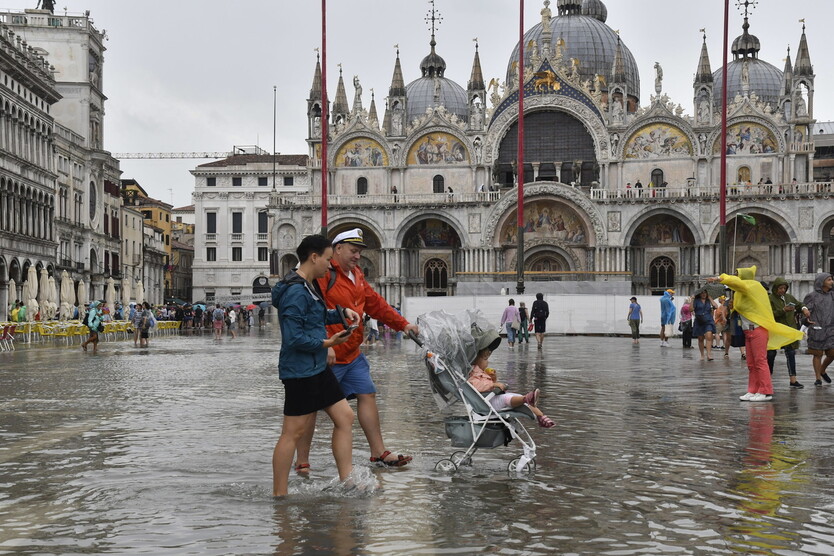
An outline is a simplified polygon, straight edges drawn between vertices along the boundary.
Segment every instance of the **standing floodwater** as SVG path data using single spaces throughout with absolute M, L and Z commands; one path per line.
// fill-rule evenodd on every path
M 76 347 L 19 347 L 15 353 L 0 353 L 0 553 L 298 554 L 559 553 L 605 554 L 774 552 L 830 554 L 834 549 L 834 461 L 829 439 L 834 387 L 789 390 L 784 376 L 778 377 L 773 403 L 752 404 L 737 401 L 748 374 L 735 351 L 729 360 L 704 361 L 675 342 L 662 350 L 654 338 L 633 346 L 629 338 L 548 337 L 543 350 L 500 347 L 490 361 L 518 392 L 537 385 L 556 427 L 548 430 L 529 426 L 538 447 L 535 475 L 510 479 L 505 468 L 517 450 L 512 447 L 477 451 L 472 465 L 450 476 L 434 471 L 435 463 L 453 453 L 425 378 L 425 367 L 413 343 L 388 341 L 367 350 L 378 387 L 383 432 L 393 452 L 415 454 L 413 463 L 397 470 L 372 468 L 360 428 L 354 428 L 355 489 L 334 484 L 335 468 L 329 448 L 330 425 L 322 418 L 313 448 L 311 479 L 291 477 L 289 498 L 275 503 L 271 496 L 271 457 L 281 421 L 282 389 L 276 373 L 279 338 L 269 331 L 215 343 L 210 336 L 158 337 L 149 350 L 133 348 L 132 342 L 103 342 L 95 356 Z M 798 355 L 799 380 L 812 376 L 809 356 Z

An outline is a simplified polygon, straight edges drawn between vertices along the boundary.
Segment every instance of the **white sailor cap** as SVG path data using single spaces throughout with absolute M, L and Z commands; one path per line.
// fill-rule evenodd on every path
M 363 233 L 360 228 L 356 228 L 337 234 L 332 243 L 334 246 L 340 243 L 349 243 L 361 247 L 367 247 L 363 239 Z

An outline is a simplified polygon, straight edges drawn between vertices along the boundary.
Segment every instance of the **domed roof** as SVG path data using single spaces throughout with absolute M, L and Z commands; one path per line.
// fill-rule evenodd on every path
M 783 72 L 769 63 L 760 59 L 747 57 L 734 60 L 728 63 L 727 69 L 728 77 L 728 101 L 732 102 L 737 94 L 743 94 L 742 79 L 743 67 L 745 60 L 748 65 L 749 83 L 749 92 L 755 92 L 762 102 L 769 103 L 776 109 L 780 95 L 783 78 Z M 722 72 L 720 68 L 713 73 L 714 87 L 714 98 L 715 106 L 720 106 L 722 101 Z
M 424 76 L 413 81 L 406 86 L 407 104 L 407 116 L 409 124 L 413 119 L 425 115 L 427 108 L 442 105 L 451 113 L 456 115 L 460 120 L 468 121 L 468 110 L 467 93 L 461 86 L 448 78 L 435 76 L 435 77 Z M 439 84 L 439 103 L 435 103 L 435 94 L 436 84 Z
M 592 17 L 604 23 L 607 19 L 607 8 L 602 0 L 583 0 L 581 8 L 581 14 Z
M 595 75 L 601 74 L 610 82 L 618 40 L 617 34 L 599 18 L 602 10 L 607 11 L 600 0 L 587 0 L 582 3 L 581 13 L 575 9 L 576 2 L 566 7 L 560 5 L 561 14 L 550 19 L 551 37 L 550 53 L 555 53 L 557 43 L 560 38 L 564 40 L 563 55 L 564 60 L 575 58 L 579 60 L 579 72 L 582 80 L 593 80 Z M 634 57 L 626 46 L 621 42 L 626 79 L 629 95 L 639 98 L 640 90 L 639 72 Z M 539 22 L 524 34 L 524 44 L 535 41 L 541 53 L 542 23 Z M 518 59 L 518 43 L 512 52 L 507 68 L 507 82 L 513 81 L 513 67 Z

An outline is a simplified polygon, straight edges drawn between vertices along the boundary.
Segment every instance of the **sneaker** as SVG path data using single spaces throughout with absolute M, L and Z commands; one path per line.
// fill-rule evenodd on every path
M 803 389 L 804 387 L 804 385 L 803 385 L 797 381 L 797 382 L 790 383 L 790 387 L 798 389 Z
M 820 386 L 822 385 L 822 381 L 820 380 L 815 380 L 814 385 L 816 386 Z
M 750 401 L 752 397 L 756 395 L 756 394 L 749 392 L 739 397 L 740 402 L 741 401 Z
M 825 382 L 830 384 L 832 381 L 832 379 L 826 374 L 828 373 L 823 373 L 822 375 L 821 373 L 821 377 Z
M 540 391 L 539 389 L 535 389 L 524 396 L 524 403 L 530 406 L 536 406 L 538 399 Z
M 761 402 L 772 401 L 772 395 L 768 395 L 760 393 L 756 393 L 747 401 L 754 402 Z

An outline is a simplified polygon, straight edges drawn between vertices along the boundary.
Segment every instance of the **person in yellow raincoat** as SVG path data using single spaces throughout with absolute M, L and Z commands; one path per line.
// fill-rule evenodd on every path
M 769 299 L 767 290 L 755 278 L 757 266 L 746 268 L 738 268 L 735 276 L 726 274 L 708 279 L 709 284 L 718 281 L 734 290 L 734 309 L 739 313 L 747 347 L 748 383 L 747 393 L 738 398 L 742 401 L 760 402 L 772 400 L 773 391 L 772 382 L 767 361 L 767 351 L 778 349 L 803 338 L 803 333 L 795 329 L 775 321 Z

